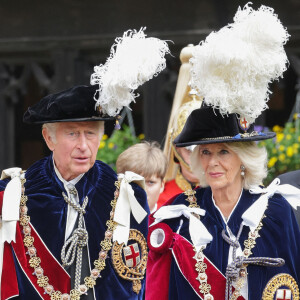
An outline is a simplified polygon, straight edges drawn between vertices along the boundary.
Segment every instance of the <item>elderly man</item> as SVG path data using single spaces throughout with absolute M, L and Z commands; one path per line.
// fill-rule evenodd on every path
M 0 184 L 1 191 L 0 195 L 3 200 L 3 233 L 4 249 L 1 290 L 1 299 L 106 299 L 142 299 L 144 291 L 144 276 L 147 259 L 146 237 L 147 233 L 147 220 L 146 216 L 149 211 L 145 192 L 138 184 L 143 185 L 143 179 L 134 174 L 130 174 L 119 180 L 113 170 L 101 161 L 96 161 L 97 152 L 104 128 L 104 120 L 113 119 L 102 115 L 100 110 L 95 110 L 94 96 L 97 90 L 95 86 L 77 86 L 68 90 L 45 97 L 34 106 L 28 109 L 24 116 L 24 121 L 28 123 L 43 124 L 42 135 L 52 154 L 34 164 L 25 172 L 17 168 L 6 170 Z M 17 219 L 10 215 L 17 211 Z M 132 180 L 138 183 L 127 184 Z

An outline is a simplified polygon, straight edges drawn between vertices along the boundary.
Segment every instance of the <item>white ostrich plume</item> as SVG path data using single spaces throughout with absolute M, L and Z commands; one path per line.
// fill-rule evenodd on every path
M 166 66 L 166 62 L 165 55 L 170 52 L 166 42 L 156 38 L 147 38 L 144 32 L 145 28 L 141 28 L 139 31 L 133 30 L 129 30 L 124 33 L 122 38 L 116 38 L 115 43 L 112 47 L 110 55 L 105 64 L 94 67 L 94 72 L 91 76 L 91 85 L 98 84 L 100 88 L 94 97 L 96 102 L 96 106 L 100 106 L 103 113 L 112 116 L 116 116 L 124 106 L 128 106 L 138 95 L 134 93 L 134 90 L 147 81 L 158 75 Z
M 192 65 L 191 76 L 192 77 L 191 84 L 198 92 L 199 96 L 203 96 L 206 103 L 220 110 L 221 114 L 235 113 L 246 118 L 248 122 L 252 123 L 267 107 L 270 91 L 268 87 L 269 83 L 281 77 L 287 66 L 288 61 L 283 46 L 287 41 L 289 36 L 287 30 L 283 26 L 272 8 L 262 6 L 256 11 L 251 8 L 248 3 L 243 9 L 239 8 L 234 18 L 234 23 L 228 25 L 217 32 L 212 32 L 205 40 L 195 47 L 194 54 L 191 60 Z

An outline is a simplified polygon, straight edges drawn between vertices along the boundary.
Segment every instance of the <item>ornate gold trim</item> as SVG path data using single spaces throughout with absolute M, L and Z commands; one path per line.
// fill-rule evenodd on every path
M 34 246 L 34 239 L 31 235 L 31 229 L 29 226 L 30 218 L 27 214 L 28 209 L 26 205 L 28 198 L 25 194 L 25 189 L 24 185 L 26 181 L 26 178 L 21 178 L 22 192 L 20 206 L 20 225 L 23 226 L 23 232 L 24 236 L 23 241 L 24 245 L 29 250 L 25 253 L 30 257 L 29 264 L 34 270 L 34 274 L 37 278 L 37 284 L 44 289 L 46 294 L 50 295 L 51 300 L 79 300 L 82 294 L 86 294 L 89 288 L 93 288 L 96 283 L 96 279 L 100 277 L 100 273 L 105 269 L 106 265 L 105 261 L 108 256 L 108 252 L 112 246 L 112 242 L 113 230 L 115 229 L 116 225 L 113 220 L 114 212 L 118 197 L 119 197 L 120 181 L 115 182 L 116 189 L 114 193 L 114 198 L 111 202 L 112 210 L 110 214 L 110 219 L 106 222 L 107 228 L 104 239 L 100 244 L 101 248 L 98 259 L 94 261 L 95 268 L 92 270 L 90 276 L 84 278 L 84 283 L 79 286 L 78 290 L 72 289 L 69 294 L 62 294 L 59 290 L 55 291 L 54 287 L 49 282 L 49 278 L 44 275 L 44 270 L 40 267 L 41 259 L 38 257 L 36 249 Z
M 195 197 L 196 191 L 192 190 L 193 189 L 189 189 L 184 192 L 184 194 L 188 197 L 185 200 L 189 202 L 189 207 L 200 208 L 200 207 L 197 203 L 197 198 Z M 198 217 L 200 216 L 196 215 L 194 215 Z
M 252 254 L 251 250 L 255 247 L 257 238 L 260 237 L 259 232 L 263 226 L 262 220 L 267 216 L 263 215 L 257 227 L 253 232 L 249 231 L 248 235 L 248 239 L 244 241 L 244 245 L 245 247 L 243 251 L 243 256 L 247 258 Z M 245 284 L 245 280 L 247 276 L 247 265 L 243 265 L 243 268 L 241 268 L 239 273 L 239 277 L 236 281 L 236 288 L 231 297 L 230 300 L 235 300 L 241 295 L 240 291 L 244 285 Z
M 210 294 L 211 286 L 207 282 L 208 277 L 206 271 L 207 266 L 204 262 L 204 257 L 203 252 L 204 248 L 203 247 L 197 252 L 194 247 L 195 255 L 193 258 L 196 260 L 195 268 L 198 274 L 197 279 L 200 283 L 199 289 L 200 293 L 204 294 L 204 300 L 209 299 L 213 300 L 214 298 L 212 294 Z M 245 247 L 243 253 L 243 257 L 248 257 L 252 254 L 251 249 L 255 247 L 256 243 L 256 238 L 260 236 L 258 232 L 263 226 L 262 220 L 267 216 L 263 215 L 258 226 L 253 232 L 249 231 L 248 235 L 248 239 L 243 242 Z M 236 282 L 236 288 L 231 297 L 230 300 L 236 300 L 241 295 L 240 292 L 241 289 L 245 283 L 245 279 L 247 275 L 247 268 L 246 270 L 247 265 L 245 265 L 240 269 L 239 276 Z M 195 191 L 188 191 L 184 193 L 189 197 L 186 200 L 190 202 L 190 206 L 194 208 L 194 204 L 191 201 L 192 197 L 194 197 Z M 262 300 L 267 300 L 266 298 Z
M 132 281 L 133 285 L 133 291 L 138 294 L 141 289 L 141 281 L 144 277 L 146 269 L 147 261 L 148 257 L 147 242 L 145 238 L 141 232 L 135 229 L 131 229 L 129 235 L 129 239 L 127 240 L 132 240 L 137 242 L 139 246 L 141 255 L 141 259 L 139 263 L 134 267 L 130 268 L 124 263 L 122 255 L 122 250 L 124 246 L 124 243 L 119 244 L 118 241 L 114 242 L 113 247 L 111 252 L 112 254 L 112 262 L 114 267 L 116 271 L 120 277 L 126 280 Z
M 289 288 L 291 290 L 292 294 L 292 299 L 295 300 L 299 300 L 299 288 L 296 281 L 291 275 L 285 273 L 281 273 L 271 278 L 270 280 L 267 284 L 263 292 L 262 299 L 263 300 L 273 300 L 276 292 L 280 287 L 285 286 Z
M 175 182 L 182 191 L 191 190 L 192 188 L 190 183 L 185 179 L 180 170 L 181 169 L 178 169 L 176 174 L 175 181 Z

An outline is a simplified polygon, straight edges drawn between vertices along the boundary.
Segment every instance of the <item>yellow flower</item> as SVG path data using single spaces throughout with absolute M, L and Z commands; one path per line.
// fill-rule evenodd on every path
M 292 138 L 291 134 L 287 134 L 286 139 L 289 140 Z
M 277 157 L 273 157 L 269 160 L 268 164 L 268 168 L 270 168 L 274 166 L 277 161 Z
M 293 149 L 293 147 L 289 146 L 287 149 L 286 153 L 288 157 L 292 157 L 294 152 Z
M 282 133 L 277 133 L 277 142 L 280 143 L 284 137 L 284 134 Z
M 272 148 L 272 153 L 275 154 L 277 153 L 277 149 L 276 148 Z
M 285 146 L 281 145 L 279 147 L 279 151 L 283 152 L 285 150 Z
M 291 133 L 295 133 L 295 128 L 290 128 L 289 131 Z
M 299 117 L 298 113 L 294 113 L 293 118 L 293 120 L 295 120 L 299 118 Z
M 138 138 L 141 140 L 145 139 L 145 135 L 143 133 L 139 135 Z
M 299 144 L 295 143 L 292 145 L 294 149 L 298 149 L 299 148 Z
M 108 139 L 108 135 L 106 134 L 104 134 L 102 138 L 103 142 L 104 141 Z
M 286 156 L 284 156 L 286 155 L 282 153 L 283 154 L 280 154 L 278 159 L 280 160 L 278 161 L 284 162 Z
M 101 141 L 99 147 L 99 149 L 101 149 L 105 147 L 105 142 L 103 141 Z
M 108 148 L 111 149 L 114 147 L 114 143 L 111 142 L 108 144 Z
M 282 132 L 283 128 L 278 125 L 275 125 L 272 130 L 277 133 L 280 132 Z
M 297 140 L 298 140 L 299 143 L 300 141 L 300 137 L 299 135 Z

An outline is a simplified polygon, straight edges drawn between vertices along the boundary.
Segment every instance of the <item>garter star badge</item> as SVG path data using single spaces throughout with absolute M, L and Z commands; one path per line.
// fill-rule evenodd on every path
M 131 229 L 129 234 L 128 245 L 129 246 L 125 246 L 124 243 L 119 244 L 116 240 L 113 245 L 112 252 L 112 262 L 114 267 L 116 271 L 120 277 L 126 280 L 132 281 L 133 287 L 133 291 L 138 294 L 141 289 L 141 281 L 144 277 L 146 269 L 147 259 L 148 257 L 147 244 L 146 240 L 141 232 L 135 229 Z
M 295 280 L 291 275 L 283 273 L 277 275 L 272 278 L 271 279 L 266 286 L 263 293 L 262 300 L 299 300 L 299 288 L 296 281 Z

